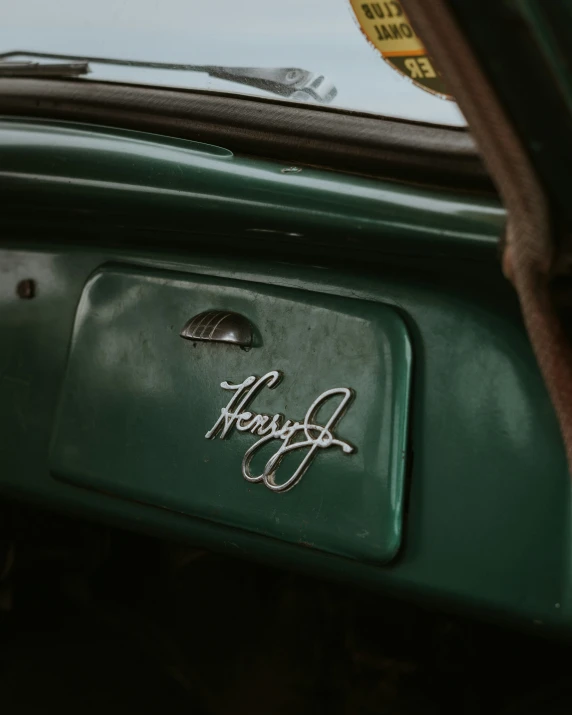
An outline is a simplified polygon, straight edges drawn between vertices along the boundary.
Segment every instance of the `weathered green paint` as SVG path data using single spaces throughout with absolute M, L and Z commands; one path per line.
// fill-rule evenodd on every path
M 262 286 L 246 282 L 221 281 L 166 272 L 144 272 L 111 266 L 99 272 L 89 281 L 79 305 L 50 463 L 54 475 L 84 486 L 314 548 L 362 560 L 382 562 L 393 558 L 400 544 L 405 474 L 411 352 L 405 326 L 396 311 L 375 303 Z M 220 389 L 223 380 L 237 385 L 250 376 L 261 377 L 274 370 L 282 373 L 284 379 L 272 389 L 264 387 L 244 409 L 301 421 L 314 400 L 329 388 L 351 388 L 356 393 L 343 418 L 331 430 L 333 436 L 350 443 L 356 453 L 346 455 L 339 446 L 319 450 L 302 480 L 287 492 L 277 493 L 241 477 L 242 458 L 258 437 L 233 429 L 224 440 L 204 438 L 234 394 Z M 237 311 L 253 324 L 257 335 L 250 351 L 219 343 L 182 341 L 178 333 L 189 318 L 210 310 Z M 308 453 L 307 447 L 287 454 L 276 472 L 276 483 L 285 483 Z M 266 462 L 283 442 L 273 439 L 252 459 L 251 474 L 261 474 Z M 339 396 L 324 405 L 310 424 L 324 425 L 341 400 Z
M 232 552 L 398 593 L 514 619 L 539 629 L 549 627 L 569 628 L 572 623 L 569 482 L 556 421 L 530 349 L 514 295 L 501 276 L 492 246 L 502 224 L 502 211 L 490 201 L 451 196 L 315 171 L 283 176 L 278 165 L 243 159 L 208 159 L 220 165 L 220 174 L 209 174 L 200 157 L 167 140 L 134 136 L 129 160 L 118 138 L 116 154 L 97 131 L 70 130 L 51 127 L 40 132 L 22 124 L 19 146 L 0 126 L 0 180 L 9 197 L 1 222 L 0 285 L 0 488 L 4 494 L 36 501 L 47 506 Z M 53 479 L 48 470 L 48 452 L 78 304 L 90 275 L 110 261 L 195 276 L 313 292 L 318 300 L 325 295 L 395 307 L 406 322 L 414 354 L 410 435 L 412 460 L 403 544 L 397 559 L 387 566 L 366 564 L 227 526 L 92 491 Z M 266 234 L 264 246 L 238 223 L 232 236 L 219 202 L 200 207 L 206 194 L 215 196 L 218 180 L 231 216 L 250 216 L 252 227 L 267 228 L 278 213 L 281 232 L 305 234 L 295 245 L 314 248 L 316 259 L 295 262 L 297 250 L 284 248 L 281 234 Z M 173 156 L 179 156 L 186 183 L 199 182 L 204 192 L 188 190 L 167 203 L 159 187 L 174 180 Z M 167 227 L 196 212 L 203 215 L 199 227 L 182 221 L 176 244 L 158 227 L 162 217 Z M 37 280 L 37 296 L 31 301 L 16 297 L 16 282 L 25 277 Z M 330 231 L 332 243 L 347 249 L 345 265 L 326 260 Z M 101 166 L 101 182 L 91 185 L 73 178 Z M 111 181 L 113 166 L 132 161 L 132 175 Z M 153 174 L 134 184 L 144 162 L 153 164 Z M 268 248 L 257 258 L 244 250 L 247 245 Z M 142 225 L 141 214 L 154 218 L 150 230 Z M 59 133 L 59 143 L 50 149 L 50 132 Z M 369 253 L 359 236 L 373 237 Z M 53 183 L 50 175 L 59 173 L 67 179 Z M 245 208 L 247 192 L 257 200 Z M 175 220 L 170 210 L 174 205 L 181 211 Z M 250 170 L 261 174 L 249 183 Z M 118 193 L 127 200 L 119 207 Z M 71 210 L 63 223 L 65 205 Z M 358 242 L 362 255 L 352 250 Z

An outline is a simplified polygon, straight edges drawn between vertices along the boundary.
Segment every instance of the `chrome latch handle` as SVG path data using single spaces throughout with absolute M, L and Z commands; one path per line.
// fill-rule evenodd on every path
M 244 347 L 251 347 L 253 339 L 253 327 L 249 320 L 238 313 L 228 311 L 212 310 L 203 312 L 195 316 L 185 324 L 180 334 L 182 338 L 194 341 L 204 341 L 228 343 Z

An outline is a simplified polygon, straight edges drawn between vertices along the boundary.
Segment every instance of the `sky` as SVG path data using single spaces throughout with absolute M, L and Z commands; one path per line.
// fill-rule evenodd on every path
M 348 0 L 97 0 L 90 2 L 86 0 L 19 0 L 4 4 L 5 10 L 0 12 L 0 52 L 22 50 L 163 62 L 266 67 L 298 67 L 326 75 L 337 86 L 338 94 L 332 105 L 381 115 L 462 126 L 465 122 L 454 102 L 435 97 L 414 85 L 387 65 L 359 30 Z M 149 71 L 144 77 L 138 69 L 137 80 L 234 92 L 256 91 L 194 73 Z M 94 78 L 134 79 L 133 70 L 95 68 Z

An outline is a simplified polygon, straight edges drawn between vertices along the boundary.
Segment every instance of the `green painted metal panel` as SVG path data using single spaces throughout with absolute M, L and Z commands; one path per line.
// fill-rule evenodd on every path
M 261 559 L 397 594 L 514 620 L 538 629 L 572 627 L 572 592 L 570 588 L 570 484 L 557 425 L 522 324 L 516 302 L 496 269 L 481 263 L 458 276 L 431 265 L 424 274 L 392 265 L 377 275 L 226 258 L 118 250 L 98 253 L 79 248 L 47 252 L 29 249 L 0 251 L 0 323 L 4 331 L 0 346 L 0 493 L 89 518 L 156 533 L 245 557 Z M 398 558 L 386 565 L 367 564 L 231 527 L 54 480 L 48 468 L 48 450 L 65 372 L 77 306 L 89 276 L 109 260 L 136 263 L 145 271 L 153 267 L 233 281 L 239 275 L 261 288 L 270 285 L 397 306 L 406 321 L 414 355 L 410 421 L 411 469 L 402 545 Z M 37 280 L 36 298 L 27 301 L 17 298 L 17 280 L 31 277 Z
M 497 238 L 504 222 L 504 212 L 495 199 L 461 195 L 305 168 L 299 173 L 283 173 L 284 164 L 241 156 L 227 156 L 216 147 L 191 141 L 176 140 L 145 133 L 87 127 L 57 122 L 7 121 L 0 120 L 0 188 L 3 198 L 2 223 L 20 227 L 24 211 L 28 227 L 35 226 L 35 241 L 63 240 L 82 245 L 152 245 L 155 249 L 182 248 L 217 248 L 235 256 L 254 249 L 259 255 L 291 261 L 313 255 L 323 260 L 325 252 L 344 261 L 361 259 L 368 262 L 387 251 L 404 255 L 478 256 L 482 252 L 494 255 Z M 49 225 L 58 229 L 55 237 L 46 233 Z
M 411 351 L 404 322 L 394 309 L 376 303 L 263 286 L 168 273 L 144 272 L 119 267 L 100 270 L 89 282 L 80 300 L 50 462 L 54 475 L 80 485 L 353 558 L 382 562 L 394 556 L 400 544 L 405 475 Z M 179 333 L 186 320 L 210 310 L 239 313 L 254 325 L 255 337 L 251 350 L 224 343 L 182 340 Z M 252 424 L 255 414 L 281 415 L 311 425 L 284 440 L 268 432 L 270 421 L 256 422 L 257 436 L 242 427 Z M 264 436 L 244 474 L 250 478 L 261 476 L 267 463 L 280 448 L 312 441 L 311 445 L 285 452 L 275 472 L 263 482 L 248 481 L 242 474 L 242 457 Z M 284 375 L 279 385 L 272 374 L 248 402 L 248 385 L 240 392 L 220 389 L 224 380 L 237 385 L 251 376 L 261 378 L 275 371 Z M 231 414 L 242 401 L 243 407 L 225 435 L 221 408 L 229 404 Z M 326 397 L 311 419 L 310 407 L 319 396 L 336 387 L 354 391 Z M 311 459 L 307 471 L 286 491 L 277 491 L 293 480 L 306 458 Z M 320 431 L 343 406 L 345 410 L 329 430 Z M 220 425 L 211 440 L 204 437 L 216 424 Z

